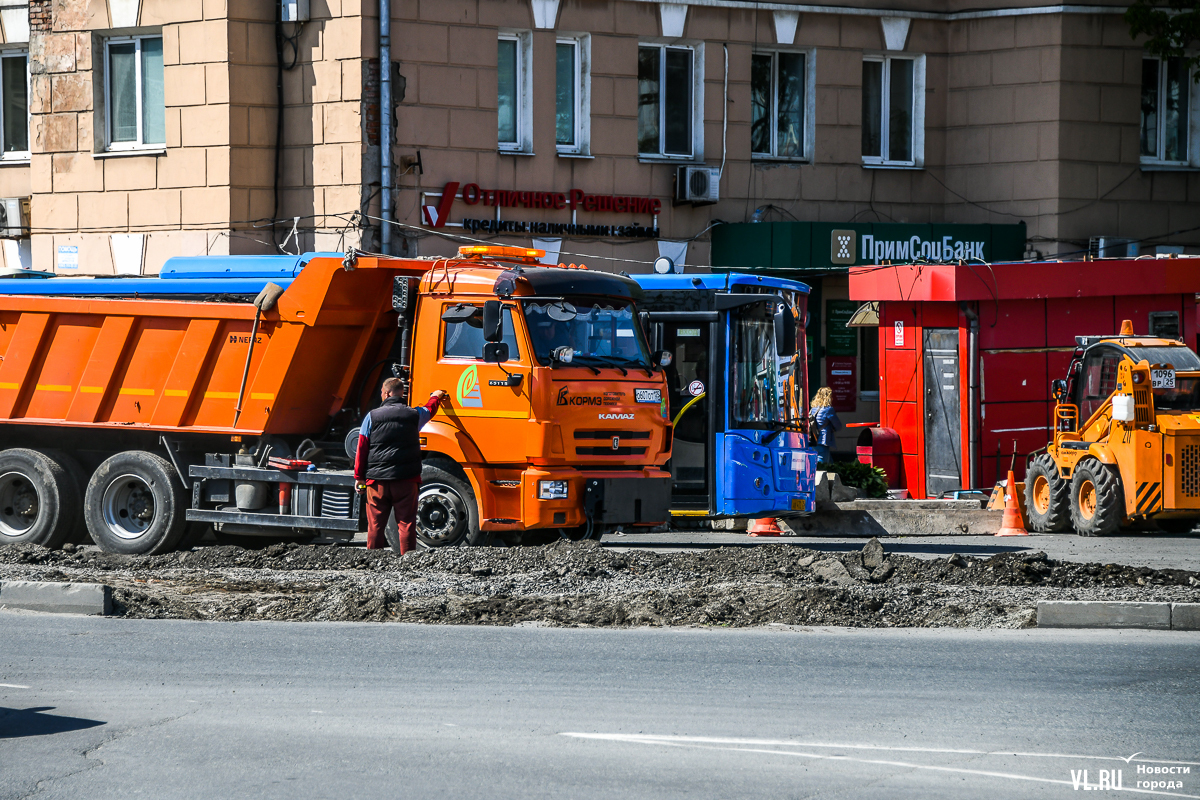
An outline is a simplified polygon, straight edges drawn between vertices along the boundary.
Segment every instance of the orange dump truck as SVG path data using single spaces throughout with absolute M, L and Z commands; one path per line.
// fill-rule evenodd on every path
M 110 553 L 161 553 L 189 543 L 211 525 L 220 537 L 350 535 L 365 528 L 351 470 L 358 423 L 378 399 L 383 378 L 403 376 L 420 403 L 435 389 L 447 389 L 451 398 L 422 430 L 423 482 L 418 511 L 418 535 L 427 546 L 486 543 L 496 531 L 517 539 L 524 530 L 551 529 L 571 538 L 596 537 L 617 526 L 656 525 L 668 518 L 670 427 L 664 412 L 662 354 L 649 353 L 637 314 L 638 286 L 628 278 L 579 268 L 541 267 L 535 249 L 468 247 L 449 259 L 400 259 L 348 254 L 171 258 L 158 278 L 46 278 L 0 279 L 0 543 L 33 542 L 53 547 L 88 536 Z

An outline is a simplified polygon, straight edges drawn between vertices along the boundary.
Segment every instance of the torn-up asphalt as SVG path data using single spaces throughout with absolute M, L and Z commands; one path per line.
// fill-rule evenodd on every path
M 557 626 L 604 627 L 711 625 L 739 627 L 774 623 L 863 627 L 935 627 L 1016 628 L 1034 625 L 1038 599 L 1200 602 L 1200 575 L 1194 572 L 1049 560 L 1044 553 L 999 554 L 985 560 L 957 555 L 933 561 L 889 553 L 873 539 L 860 553 L 828 554 L 786 544 L 677 553 L 615 552 L 592 542 L 561 542 L 539 547 L 422 550 L 401 558 L 389 552 L 323 545 L 274 544 L 259 551 L 219 545 L 157 556 L 114 556 L 90 547 L 54 551 L 31 545 L 0 546 L 0 579 L 104 583 L 113 587 L 114 614 L 122 617 L 221 620 L 372 621 L 505 625 L 534 623 Z

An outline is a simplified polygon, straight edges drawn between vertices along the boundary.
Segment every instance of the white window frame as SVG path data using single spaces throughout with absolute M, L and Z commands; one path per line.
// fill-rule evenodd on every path
M 149 39 L 163 39 L 163 33 L 156 33 L 104 38 L 103 57 L 105 126 L 104 139 L 107 151 L 152 150 L 161 150 L 166 146 L 165 142 L 151 143 L 144 142 L 143 120 L 144 114 L 143 102 L 142 49 L 142 41 Z M 111 110 L 112 106 L 112 92 L 109 47 L 114 44 L 125 44 L 131 42 L 135 44 L 135 76 L 137 139 L 131 142 L 113 142 Z
M 815 137 L 815 63 L 816 49 L 788 49 L 754 50 L 751 55 L 768 55 L 772 56 L 770 109 L 769 114 L 772 121 L 770 153 L 756 153 L 751 150 L 751 159 L 757 160 L 800 162 L 811 162 Z M 804 56 L 805 71 L 804 86 L 802 156 L 778 156 L 778 69 L 780 53 L 800 54 Z
M 27 146 L 31 140 L 29 102 L 31 98 L 31 85 L 29 65 L 29 53 L 27 48 L 19 49 L 0 49 L 0 59 L 21 57 L 25 57 L 26 99 L 26 117 L 25 121 Z M 16 161 L 27 162 L 32 158 L 30 149 L 8 152 L 7 143 L 4 139 L 4 100 L 0 96 L 0 161 Z
M 1173 169 L 1200 169 L 1200 114 L 1197 110 L 1197 106 L 1200 102 L 1200 87 L 1194 81 L 1196 69 L 1192 68 L 1186 78 L 1189 89 L 1187 160 L 1181 161 L 1168 161 L 1155 156 L 1140 155 L 1140 139 L 1141 129 L 1139 121 L 1139 156 L 1142 167 Z M 1166 70 L 1162 68 L 1163 58 L 1143 53 L 1143 61 L 1152 60 L 1159 63 L 1158 107 L 1157 111 L 1156 152 L 1162 154 L 1165 142 L 1165 119 L 1161 109 L 1166 87 Z
M 575 85 L 575 145 L 559 145 L 555 136 L 558 155 L 590 157 L 590 83 L 591 35 L 586 33 L 576 34 L 566 34 L 560 33 L 556 40 L 556 68 L 557 66 L 557 44 L 572 44 L 575 49 L 574 81 Z M 555 114 L 557 114 L 557 96 L 556 94 Z
M 517 102 L 516 117 L 517 136 L 515 142 L 498 142 L 498 149 L 501 153 L 533 155 L 532 80 L 532 33 L 528 30 L 507 29 L 501 28 L 498 33 L 498 40 L 510 40 L 516 42 L 516 59 L 517 75 L 516 98 Z
M 635 137 L 635 148 L 640 161 L 661 162 L 680 162 L 699 163 L 703 161 L 704 153 L 703 135 L 704 129 L 704 43 L 700 41 L 672 40 L 640 40 L 637 48 L 648 47 L 658 48 L 662 54 L 659 60 L 659 122 L 660 140 L 658 153 L 642 153 L 638 150 Z M 691 120 L 692 148 L 689 154 L 668 154 L 663 152 L 665 137 L 665 104 L 662 100 L 666 66 L 665 52 L 669 49 L 692 51 L 692 113 Z
M 881 143 L 880 156 L 862 156 L 863 167 L 872 168 L 923 168 L 924 156 L 925 130 L 926 55 L 903 52 L 885 52 L 881 53 L 864 53 L 863 62 L 882 62 Z M 889 64 L 894 60 L 910 60 L 914 62 L 913 74 L 912 161 L 890 160 L 883 156 L 889 150 L 890 74 Z

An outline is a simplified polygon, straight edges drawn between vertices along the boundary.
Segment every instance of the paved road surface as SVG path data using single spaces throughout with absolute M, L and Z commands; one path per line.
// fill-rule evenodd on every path
M 999 552 L 1045 551 L 1051 558 L 1070 561 L 1107 563 L 1200 571 L 1200 533 L 1179 536 L 1135 534 L 1105 537 L 1081 537 L 1074 534 L 1038 534 L 1025 537 L 963 536 L 889 537 L 881 540 L 888 551 L 925 558 L 937 558 L 957 553 L 985 558 Z M 840 552 L 861 549 L 866 540 L 859 538 L 818 537 L 790 537 L 761 538 L 738 534 L 707 531 L 679 531 L 668 533 L 609 535 L 602 540 L 605 547 L 626 548 L 645 548 L 665 552 L 706 549 L 719 546 L 757 546 L 763 543 L 787 543 L 824 551 Z
M 1071 779 L 1098 784 L 1100 770 L 1121 770 L 1123 787 L 1135 786 L 1139 759 L 1191 762 L 1177 795 L 1200 796 L 1200 635 L 1160 632 L 745 630 L 571 630 L 302 623 L 208 623 L 113 620 L 0 613 L 0 798 L 442 798 L 730 798 L 734 797 L 1077 798 Z

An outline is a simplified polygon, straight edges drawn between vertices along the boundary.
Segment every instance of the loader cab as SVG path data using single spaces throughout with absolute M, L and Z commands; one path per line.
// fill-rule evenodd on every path
M 1078 406 L 1080 424 L 1091 417 L 1116 390 L 1118 364 L 1127 357 L 1135 363 L 1146 361 L 1154 368 L 1169 370 L 1171 374 L 1170 385 L 1155 386 L 1153 391 L 1156 410 L 1193 410 L 1200 407 L 1200 377 L 1176 376 L 1176 373 L 1200 372 L 1200 358 L 1185 345 L 1168 340 L 1152 339 L 1099 341 L 1081 350 L 1073 361 L 1068 378 L 1068 401 Z

